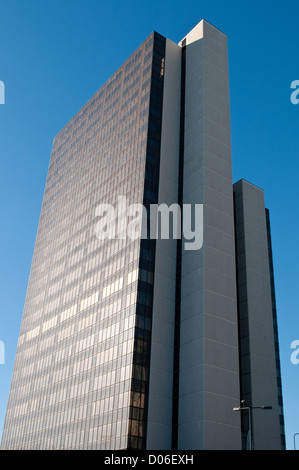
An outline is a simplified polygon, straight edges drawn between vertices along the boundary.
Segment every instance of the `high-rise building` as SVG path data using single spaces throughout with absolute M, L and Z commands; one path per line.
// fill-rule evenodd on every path
M 224 33 L 202 20 L 178 45 L 154 32 L 144 42 L 65 127 L 54 140 L 31 269 L 2 439 L 2 448 L 77 449 L 240 449 L 246 445 L 246 436 L 251 433 L 257 448 L 281 448 L 282 402 L 279 383 L 280 375 L 272 263 L 268 217 L 262 202 L 262 192 L 243 182 L 232 185 L 227 39 Z M 150 208 L 158 205 L 164 219 L 171 214 L 176 219 L 174 208 L 203 207 L 201 222 L 203 243 L 196 239 L 195 218 L 184 236 L 151 236 L 148 229 L 144 236 L 128 236 L 127 225 L 135 214 L 133 204 L 143 205 L 146 216 L 142 222 L 152 222 Z M 249 430 L 245 411 L 233 412 L 243 398 L 252 406 L 271 405 L 273 410 L 254 410 Z M 182 219 L 191 221 L 191 209 Z
M 277 323 L 270 225 L 269 210 L 265 208 L 263 190 L 243 180 L 234 184 L 236 250 L 240 341 L 241 385 L 242 398 L 252 406 L 259 406 L 263 404 L 273 406 L 274 412 L 262 412 L 258 409 L 251 409 L 252 431 L 252 445 L 257 449 L 269 448 L 285 448 L 284 421 L 280 370 Z M 245 440 L 248 433 L 248 416 L 244 410 L 243 423 L 243 436 Z

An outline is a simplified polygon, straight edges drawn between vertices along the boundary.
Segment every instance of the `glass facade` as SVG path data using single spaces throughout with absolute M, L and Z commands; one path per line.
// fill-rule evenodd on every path
M 114 449 L 144 447 L 150 342 L 151 304 L 153 280 L 154 246 L 150 241 L 123 239 L 99 240 L 96 235 L 96 208 L 101 202 L 117 207 L 118 196 L 126 196 L 127 205 L 139 203 L 147 205 L 157 200 L 163 83 L 164 39 L 153 33 L 78 113 L 54 140 L 25 304 L 2 442 L 2 448 L 43 449 Z
M 147 414 L 148 404 L 151 339 L 151 331 L 153 300 L 154 270 L 155 258 L 155 239 L 142 239 L 140 248 L 139 275 L 136 311 L 136 324 L 133 360 L 131 401 L 128 440 L 128 448 L 145 449 L 146 445 Z M 152 82 L 150 98 L 147 151 L 145 172 L 143 204 L 148 213 L 147 227 L 150 228 L 150 204 L 158 204 L 158 196 L 162 118 L 164 65 L 165 59 L 165 38 L 154 32 Z

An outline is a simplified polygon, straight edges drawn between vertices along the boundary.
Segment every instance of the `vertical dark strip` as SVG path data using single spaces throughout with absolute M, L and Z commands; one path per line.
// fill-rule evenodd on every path
M 242 370 L 241 351 L 241 343 L 240 320 L 240 296 L 239 289 L 240 291 L 239 284 L 239 272 L 238 265 L 239 267 L 238 254 L 238 239 L 237 241 L 238 234 L 237 230 L 236 209 L 236 195 L 234 190 L 233 193 L 234 216 L 235 240 L 235 258 L 236 280 L 236 293 L 237 305 L 238 327 L 238 337 L 239 347 L 238 351 L 239 359 L 239 374 L 240 380 L 239 378 L 240 388 L 240 402 L 243 396 Z M 246 449 L 246 437 L 247 431 L 243 430 L 246 429 L 244 421 L 244 415 L 242 411 L 240 418 L 241 420 L 242 450 Z M 238 222 L 240 223 L 240 219 Z
M 149 239 L 142 239 L 140 245 L 139 274 L 137 295 L 135 332 L 133 358 L 132 379 L 127 449 L 146 449 L 147 426 L 148 416 L 148 403 L 150 372 L 151 340 L 155 261 L 156 240 Z M 148 230 L 149 224 L 150 205 L 158 203 L 160 156 L 162 121 L 165 51 L 166 39 L 157 33 L 154 33 L 151 85 L 146 159 L 143 203 L 148 213 Z
M 174 347 L 173 385 L 173 400 L 172 423 L 172 450 L 178 450 L 179 403 L 179 379 L 180 357 L 180 332 L 181 310 L 181 284 L 182 262 L 182 239 L 178 239 L 177 246 L 176 286 L 175 313 Z M 183 181 L 184 159 L 184 140 L 185 118 L 185 93 L 186 71 L 186 46 L 183 45 L 182 50 L 181 73 L 181 91 L 180 114 L 180 131 L 179 164 L 179 170 L 178 203 L 182 209 L 183 199 Z
M 278 399 L 280 426 L 281 447 L 284 451 L 286 448 L 284 421 L 283 403 L 282 394 L 281 369 L 280 364 L 280 355 L 279 350 L 278 329 L 277 319 L 276 300 L 275 294 L 274 275 L 274 270 L 273 263 L 272 246 L 269 209 L 265 209 L 267 231 L 268 251 L 270 278 L 271 289 L 272 307 L 274 338 L 275 351 L 276 369 L 277 380 Z
M 235 241 L 235 254 L 236 276 L 237 286 L 236 284 L 237 300 L 238 330 L 239 354 L 240 397 L 240 400 L 246 398 L 250 405 L 252 401 L 251 382 L 251 375 L 247 373 L 245 379 L 245 374 L 244 369 L 250 372 L 250 354 L 248 314 L 247 280 L 246 275 L 246 259 L 242 259 L 242 255 L 245 255 L 244 223 L 243 202 L 243 189 L 237 184 L 233 191 L 234 213 Z M 241 422 L 242 450 L 246 450 L 248 443 L 249 421 L 248 411 L 243 411 L 240 416 Z M 241 206 L 236 209 L 236 200 L 237 196 L 242 201 Z M 243 278 L 241 283 L 241 271 L 243 271 Z M 241 297 L 241 287 L 243 292 Z

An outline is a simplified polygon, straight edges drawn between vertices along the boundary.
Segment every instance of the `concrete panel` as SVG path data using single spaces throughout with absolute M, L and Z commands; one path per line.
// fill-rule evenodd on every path
M 253 410 L 253 446 L 257 449 L 281 449 L 281 433 L 279 421 L 279 415 L 283 411 L 278 408 L 278 390 L 277 386 L 275 342 L 273 324 L 273 311 L 266 221 L 263 190 L 245 181 L 241 180 L 234 185 L 234 189 L 236 205 L 236 225 L 238 265 L 242 270 L 238 277 L 240 329 L 241 374 L 243 397 L 253 406 L 271 405 L 273 410 Z
M 156 246 L 155 280 L 152 328 L 152 339 L 148 412 L 147 449 L 162 449 L 166 450 L 171 448 L 172 430 L 172 407 L 173 365 L 174 331 L 176 285 L 175 279 L 176 267 L 176 254 L 177 244 L 176 240 L 161 240 L 157 239 Z M 169 205 L 177 202 L 178 193 L 180 114 L 181 62 L 181 47 L 166 39 L 166 49 L 164 79 L 163 112 L 162 119 L 161 152 L 160 178 L 158 204 L 165 203 Z
M 184 409 L 184 416 L 179 415 L 179 448 L 210 448 L 226 445 L 230 448 L 240 448 L 241 442 L 240 424 L 228 425 L 227 416 L 232 414 L 232 403 L 239 403 L 239 379 L 235 260 L 233 202 L 231 170 L 230 129 L 227 51 L 226 36 L 203 20 L 202 25 L 203 36 L 194 34 L 186 38 L 186 77 L 184 175 L 184 201 L 204 202 L 204 242 L 201 255 L 182 256 L 181 339 L 180 370 L 180 414 Z M 214 436 L 207 435 L 206 399 L 209 394 L 212 410 L 221 397 L 224 382 L 226 389 L 225 403 L 220 421 L 213 429 Z M 203 340 L 195 340 L 196 334 L 203 334 Z M 192 398 L 200 395 L 204 398 L 199 402 Z M 194 423 L 194 416 L 198 416 L 198 421 Z M 223 433 L 229 443 L 223 441 Z M 188 404 L 190 400 L 193 404 L 192 409 Z M 199 104 L 195 109 L 194 100 Z

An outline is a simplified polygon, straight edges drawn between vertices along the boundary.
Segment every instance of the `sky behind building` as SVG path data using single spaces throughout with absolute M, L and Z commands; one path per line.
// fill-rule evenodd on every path
M 267 206 L 270 210 L 281 362 L 287 448 L 293 448 L 293 434 L 299 431 L 299 413 L 296 400 L 299 381 L 299 366 L 291 362 L 291 342 L 299 339 L 297 249 L 299 144 L 298 138 L 299 106 L 291 103 L 291 82 L 299 78 L 297 54 L 297 22 L 299 7 L 297 1 L 288 1 L 281 5 L 265 2 L 213 2 L 139 1 L 86 1 L 69 0 L 45 2 L 13 0 L 9 2 L 0 2 L 0 79 L 5 85 L 5 104 L 0 106 L 1 207 L 2 219 L 1 242 L 1 280 L 0 340 L 5 344 L 5 364 L 0 365 L 0 435 L 2 430 L 31 262 L 53 139 L 55 136 L 154 29 L 177 43 L 203 18 L 228 35 L 229 57 L 233 180 L 245 179 L 264 189 Z

